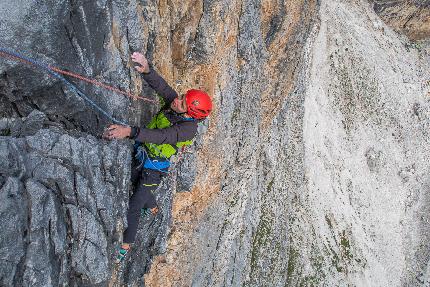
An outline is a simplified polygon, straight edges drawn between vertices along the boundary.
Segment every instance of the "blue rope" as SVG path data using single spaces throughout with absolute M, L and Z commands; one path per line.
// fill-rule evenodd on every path
M 1 52 L 26 61 L 48 72 L 52 76 L 60 80 L 68 87 L 88 103 L 91 107 L 99 112 L 105 116 L 113 122 L 120 125 L 129 126 L 128 124 L 122 121 L 116 119 L 110 115 L 104 110 L 100 107 L 86 95 L 82 92 L 75 86 L 64 78 L 63 76 L 52 70 L 46 65 L 37 61 L 9 50 L 0 47 L 0 52 Z

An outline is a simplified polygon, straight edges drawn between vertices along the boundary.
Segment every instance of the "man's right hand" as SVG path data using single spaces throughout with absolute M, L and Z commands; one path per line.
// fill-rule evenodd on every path
M 150 71 L 148 61 L 144 55 L 138 52 L 134 52 L 131 57 L 132 61 L 136 63 L 140 64 L 140 66 L 135 66 L 135 68 L 138 72 L 143 73 L 149 73 Z
M 113 139 L 123 139 L 130 136 L 131 131 L 131 127 L 113 124 L 108 127 L 103 134 L 103 138 L 112 140 Z

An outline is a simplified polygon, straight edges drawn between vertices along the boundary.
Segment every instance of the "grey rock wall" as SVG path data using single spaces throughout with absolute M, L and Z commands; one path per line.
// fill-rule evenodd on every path
M 143 274 L 148 271 L 153 256 L 167 251 L 166 241 L 170 230 L 172 201 L 176 176 L 183 178 L 178 191 L 188 191 L 193 181 L 192 171 L 187 174 L 183 172 L 172 173 L 163 184 L 157 193 L 157 201 L 161 210 L 157 217 L 147 216 L 142 221 L 142 228 L 125 267 L 116 265 L 113 261 L 122 238 L 122 233 L 126 225 L 125 217 L 128 204 L 130 185 L 131 146 L 125 142 L 109 142 L 101 141 L 92 136 L 79 133 L 68 133 L 49 120 L 43 113 L 34 111 L 28 117 L 21 119 L 5 119 L 1 120 L 0 155 L 0 194 L 2 198 L 1 213 L 2 230 L 0 238 L 0 243 L 3 260 L 0 265 L 1 286 L 103 286 L 125 282 L 132 282 L 143 285 Z M 186 168 L 178 163 L 178 171 Z M 180 162 L 192 154 L 185 154 Z
M 17 52 L 42 63 L 77 73 L 100 81 L 121 89 L 137 93 L 142 84 L 139 78 L 133 71 L 130 59 L 131 52 L 144 49 L 146 45 L 139 24 L 141 15 L 137 15 L 136 2 L 126 5 L 121 1 L 22 1 L 15 3 L 8 1 L 1 1 L 0 6 L 0 32 L 2 36 L 0 40 L 0 47 Z M 34 109 L 40 110 L 55 122 L 60 122 L 68 129 L 78 129 L 97 134 L 111 121 L 96 111 L 84 100 L 59 81 L 44 71 L 14 60 L 6 60 L 2 55 L 0 82 L 0 91 L 2 95 L 0 102 L 0 117 L 25 117 Z M 67 77 L 70 81 L 87 94 L 89 98 L 116 119 L 132 123 L 148 120 L 150 112 L 154 112 L 156 107 L 132 100 L 116 93 Z M 141 113 L 135 111 L 129 116 L 129 108 L 145 111 Z
M 67 87 L 44 71 L 2 56 L 0 88 L 0 126 L 5 144 L 4 159 L 5 168 L 1 172 L 2 182 L 6 183 L 5 191 L 17 186 L 12 192 L 20 195 L 25 206 L 40 204 L 48 200 L 52 202 L 46 211 L 37 209 L 27 214 L 23 211 L 14 213 L 22 222 L 22 230 L 16 231 L 6 229 L 3 234 L 4 238 L 18 237 L 20 249 L 2 269 L 1 274 L 6 278 L 3 284 L 10 286 L 16 285 L 39 286 L 98 285 L 130 283 L 143 284 L 143 274 L 148 272 L 153 255 L 166 252 L 166 242 L 170 229 L 173 193 L 177 184 L 179 191 L 189 192 L 194 181 L 195 171 L 193 148 L 178 158 L 183 165 L 178 164 L 178 171 L 168 178 L 157 194 L 157 198 L 161 211 L 156 218 L 149 216 L 142 224 L 143 228 L 125 266 L 115 266 L 112 261 L 121 239 L 122 232 L 126 225 L 124 218 L 128 203 L 131 148 L 124 143 L 113 143 L 109 145 L 99 139 L 100 133 L 111 121 L 94 110 Z M 140 2 L 126 4 L 121 1 L 56 1 L 46 2 L 28 1 L 14 4 L 4 1 L 0 6 L 2 13 L 0 47 L 15 51 L 43 63 L 70 70 L 126 90 L 143 92 L 144 96 L 155 98 L 147 87 L 134 72 L 130 59 L 131 52 L 145 49 L 150 59 L 154 37 L 143 25 L 143 21 L 153 21 L 149 16 L 150 8 L 143 11 Z M 142 102 L 132 101 L 126 97 L 66 77 L 99 106 L 117 119 L 140 125 L 147 121 L 159 107 Z M 11 154 L 18 156 L 19 150 L 10 148 L 15 146 L 15 140 L 26 147 L 22 153 L 25 162 L 12 169 L 14 159 Z M 25 164 L 37 165 L 37 171 L 11 182 L 9 178 L 21 169 L 30 169 Z M 35 220 L 44 228 L 41 233 L 37 226 L 32 229 L 28 226 Z M 27 147 L 29 141 L 37 145 L 41 138 L 45 141 L 43 146 Z M 13 254 L 5 239 L 1 245 Z M 32 148 L 36 148 L 40 157 L 27 156 L 34 153 Z M 11 203 L 6 205 L 8 213 L 15 206 Z M 24 186 L 27 181 L 32 183 L 31 187 Z M 42 213 L 44 217 L 38 218 L 36 212 Z M 85 167 L 90 160 L 91 170 Z M 39 247 L 31 248 L 30 241 Z M 52 153 L 52 145 L 56 145 L 56 151 Z M 79 132 L 92 133 L 95 137 Z M 60 246 L 53 246 L 54 239 Z M 175 174 L 182 178 L 178 182 Z M 92 159 L 86 158 L 92 152 Z M 106 162 L 115 159 L 119 162 Z
M 362 1 L 321 1 L 317 14 L 312 14 L 312 6 L 300 7 L 316 21 L 295 31 L 298 45 L 277 53 L 276 74 L 271 71 L 270 41 L 263 41 L 260 4 L 250 1 L 240 8 L 238 49 L 226 55 L 226 67 L 221 83 L 227 83 L 217 94 L 222 115 L 216 123 L 207 155 L 218 156 L 221 160 L 211 159 L 212 164 L 220 169 L 218 181 L 211 183 L 220 189 L 203 212 L 194 212 L 199 218 L 191 225 L 187 216 L 178 216 L 178 226 L 190 224 L 192 229 L 191 235 L 173 236 L 171 253 L 178 263 L 160 262 L 151 278 L 154 285 L 183 286 L 423 286 L 429 285 L 428 222 L 427 216 L 428 128 L 429 56 L 424 49 L 417 48 L 404 36 L 396 33 L 377 16 L 369 3 Z M 286 51 L 299 51 L 296 58 L 291 54 L 283 61 Z M 243 69 L 233 64 L 242 58 L 246 63 Z M 293 88 L 289 90 L 286 81 L 292 73 Z M 162 281 L 169 273 L 173 274 L 169 281 Z M 282 25 L 274 35 L 282 35 Z M 210 185 L 202 185 L 210 190 Z
M 89 135 L 73 136 L 58 128 L 53 127 L 27 133 L 20 132 L 19 137 L 5 136 L 0 137 L 1 213 L 2 231 L 0 237 L 1 252 L 3 260 L 0 264 L 1 286 L 63 286 L 106 283 L 110 279 L 112 270 L 112 255 L 125 222 L 125 212 L 128 198 L 130 151 L 130 147 L 120 142 L 104 143 Z M 36 116 L 43 117 L 40 113 L 32 113 L 21 125 L 29 127 Z

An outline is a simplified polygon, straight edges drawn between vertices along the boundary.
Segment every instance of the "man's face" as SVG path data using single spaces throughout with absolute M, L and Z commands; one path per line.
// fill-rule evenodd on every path
M 187 107 L 185 99 L 185 95 L 183 94 L 181 95 L 180 95 L 171 102 L 170 108 L 174 111 L 178 113 L 183 113 L 187 112 Z

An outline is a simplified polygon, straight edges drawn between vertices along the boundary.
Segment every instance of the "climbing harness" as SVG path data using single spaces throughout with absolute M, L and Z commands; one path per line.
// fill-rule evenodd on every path
M 127 126 L 129 126 L 128 124 L 122 121 L 118 120 L 111 116 L 104 110 L 100 107 L 86 95 L 75 86 L 64 78 L 61 74 L 73 77 L 81 80 L 101 87 L 115 92 L 124 95 L 128 96 L 134 99 L 139 99 L 144 100 L 150 102 L 156 103 L 157 101 L 146 98 L 140 96 L 134 95 L 128 92 L 125 92 L 119 89 L 100 82 L 93 79 L 88 78 L 78 74 L 62 70 L 56 67 L 49 65 L 45 64 L 17 53 L 4 48 L 0 47 L 0 55 L 10 58 L 15 59 L 19 61 L 39 68 L 44 70 L 54 77 L 60 80 L 68 87 L 88 103 L 91 107 L 99 112 L 115 123 Z
M 145 147 L 139 142 L 135 142 L 134 146 L 135 152 L 135 157 L 140 164 L 136 168 L 144 167 L 145 168 L 160 171 L 158 172 L 169 174 L 169 168 L 172 164 L 170 160 L 163 155 L 164 159 L 152 159 L 148 154 Z M 178 159 L 176 160 L 175 167 L 182 159 L 182 155 L 185 151 L 185 146 L 181 146 L 181 150 L 178 154 Z M 159 150 L 154 146 L 158 151 L 162 154 L 160 150 Z
M 138 168 L 143 166 L 145 168 L 154 170 L 158 171 L 162 173 L 168 173 L 168 168 L 170 167 L 171 163 L 167 158 L 163 159 L 154 159 L 150 157 L 149 156 L 147 151 L 145 147 L 140 142 L 136 142 L 134 146 L 136 154 L 135 157 L 139 162 L 140 163 L 138 167 Z M 159 153 L 163 155 L 161 152 Z

